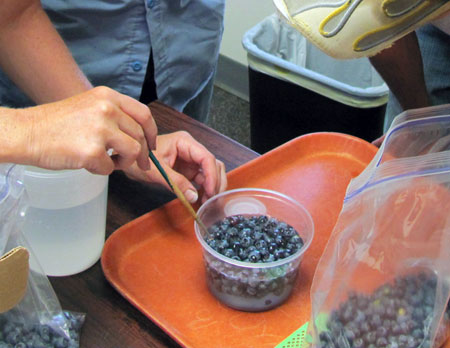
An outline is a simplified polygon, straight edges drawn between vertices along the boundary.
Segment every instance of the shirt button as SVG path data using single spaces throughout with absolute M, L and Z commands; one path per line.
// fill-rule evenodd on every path
M 147 5 L 149 8 L 153 8 L 154 4 L 154 0 L 147 0 Z
M 140 61 L 136 61 L 131 64 L 132 65 L 132 69 L 137 72 L 141 70 L 142 68 L 142 63 Z

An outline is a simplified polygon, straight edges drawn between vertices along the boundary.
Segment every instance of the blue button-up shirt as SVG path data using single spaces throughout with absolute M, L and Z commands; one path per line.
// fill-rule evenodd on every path
M 223 29 L 224 0 L 41 0 L 42 4 L 57 29 L 69 47 L 75 59 L 93 85 L 105 85 L 137 99 L 139 99 L 151 48 L 153 53 L 158 98 L 165 103 L 181 111 L 188 102 L 198 94 L 214 75 Z M 0 104 L 11 106 L 20 106 L 31 105 L 19 91 L 11 88 L 10 82 L 3 75 L 0 79 Z

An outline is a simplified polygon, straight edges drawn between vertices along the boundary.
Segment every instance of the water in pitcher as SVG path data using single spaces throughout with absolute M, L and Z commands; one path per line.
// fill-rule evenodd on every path
M 105 238 L 107 198 L 107 187 L 108 177 L 95 175 L 87 172 L 69 171 L 51 172 L 52 177 L 40 175 L 37 179 L 35 174 L 42 174 L 42 171 L 36 171 L 32 173 L 26 172 L 24 180 L 25 186 L 30 196 L 30 204 L 25 216 L 24 233 L 40 265 L 46 274 L 50 276 L 64 276 L 78 273 L 92 266 L 100 257 Z M 30 267 L 36 269 L 32 258 Z

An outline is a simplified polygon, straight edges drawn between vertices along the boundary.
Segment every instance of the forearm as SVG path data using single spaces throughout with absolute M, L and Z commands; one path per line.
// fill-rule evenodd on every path
M 62 99 L 84 91 L 92 87 L 90 83 L 78 67 L 62 39 L 54 28 L 41 6 L 39 1 L 33 0 L 4 0 L 0 9 L 0 20 L 2 24 L 0 28 L 0 66 L 16 84 L 20 88 L 32 99 L 38 104 L 50 102 Z
M 404 110 L 428 106 L 429 102 L 425 82 L 423 70 L 423 64 L 416 34 L 413 32 L 395 42 L 393 46 L 380 52 L 376 56 L 369 58 L 372 64 L 387 84 L 397 99 Z

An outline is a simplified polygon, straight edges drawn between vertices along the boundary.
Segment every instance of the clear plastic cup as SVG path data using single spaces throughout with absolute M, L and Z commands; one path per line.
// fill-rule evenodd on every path
M 314 226 L 313 221 L 309 213 L 302 205 L 286 195 L 271 190 L 252 188 L 246 188 L 227 191 L 212 197 L 202 205 L 198 211 L 198 216 L 208 230 L 215 224 L 227 217 L 235 215 L 252 216 L 266 216 L 270 218 L 274 218 L 291 226 L 296 230 L 303 241 L 303 246 L 292 255 L 272 262 L 245 262 L 227 257 L 212 248 L 205 240 L 206 236 L 211 237 L 208 232 L 195 221 L 195 233 L 203 248 L 203 256 L 205 265 L 207 284 L 210 291 L 219 301 L 232 308 L 245 311 L 256 312 L 268 310 L 276 307 L 283 303 L 290 295 L 297 281 L 298 269 L 304 254 L 310 245 L 314 234 Z

